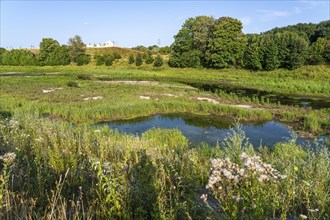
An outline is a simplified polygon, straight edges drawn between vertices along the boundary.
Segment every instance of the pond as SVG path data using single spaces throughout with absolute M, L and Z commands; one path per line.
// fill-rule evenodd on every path
M 190 114 L 178 113 L 177 114 L 157 115 L 142 117 L 126 120 L 121 120 L 97 124 L 97 126 L 107 126 L 111 129 L 116 129 L 120 132 L 129 134 L 140 135 L 144 132 L 152 128 L 175 129 L 180 130 L 183 135 L 188 138 L 190 145 L 197 145 L 204 142 L 214 147 L 217 143 L 221 143 L 228 134 L 235 123 L 234 120 L 228 117 L 218 116 L 206 116 Z M 283 142 L 291 138 L 292 132 L 285 124 L 274 121 L 267 121 L 269 122 L 247 123 L 241 123 L 241 128 L 249 139 L 249 142 L 253 144 L 254 147 L 258 147 L 262 144 L 264 146 L 271 146 L 279 142 Z M 298 137 L 297 139 L 297 143 L 302 143 L 307 144 L 308 140 Z
M 258 100 L 263 100 L 270 103 L 277 104 L 279 103 L 283 105 L 298 106 L 304 108 L 310 107 L 313 109 L 330 108 L 330 100 L 325 98 L 315 98 L 292 96 L 280 94 L 273 93 L 259 90 L 240 87 L 236 87 L 228 85 L 219 85 L 192 83 L 187 83 L 194 87 L 205 91 L 209 91 L 218 94 L 220 93 L 231 94 L 241 98 L 245 97 L 252 98 L 258 98 Z

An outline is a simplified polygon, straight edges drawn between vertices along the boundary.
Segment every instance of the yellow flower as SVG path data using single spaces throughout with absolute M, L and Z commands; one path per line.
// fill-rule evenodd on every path
M 294 166 L 294 172 L 298 172 L 299 168 L 296 166 Z

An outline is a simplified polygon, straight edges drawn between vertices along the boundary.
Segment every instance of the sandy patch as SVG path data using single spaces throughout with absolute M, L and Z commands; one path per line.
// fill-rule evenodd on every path
M 150 97 L 148 96 L 139 96 L 140 99 L 150 100 Z
M 96 100 L 103 99 L 103 97 L 101 96 L 96 96 L 94 97 L 87 97 L 83 99 L 84 101 L 91 100 Z
M 164 94 L 165 96 L 178 98 L 178 96 L 173 94 Z
M 214 99 L 203 97 L 197 97 L 197 100 L 202 101 L 206 101 L 210 103 L 217 104 L 219 104 L 219 102 Z
M 151 86 L 157 86 L 167 88 L 176 88 L 189 89 L 194 89 L 194 90 L 198 89 L 190 86 L 183 86 L 167 84 L 160 84 L 159 82 L 155 81 L 134 81 L 118 80 L 115 80 L 111 81 L 95 81 L 100 83 L 115 84 L 123 84 L 134 85 Z
M 233 105 L 236 107 L 243 108 L 247 109 L 254 108 L 253 106 L 240 104 L 238 105 Z
M 42 89 L 42 93 L 46 93 L 55 92 L 53 91 L 64 89 L 61 87 L 57 88 L 53 88 L 47 89 Z

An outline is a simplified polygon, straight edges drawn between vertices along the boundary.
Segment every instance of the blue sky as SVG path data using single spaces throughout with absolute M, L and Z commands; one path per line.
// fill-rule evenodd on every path
M 17 1 L 1 0 L 1 31 L 0 46 L 18 48 L 38 47 L 42 38 L 49 37 L 56 39 L 62 44 L 66 44 L 69 38 L 79 34 L 85 43 L 99 43 L 111 40 L 116 42 L 119 47 L 131 47 L 139 45 L 151 45 L 160 43 L 161 46 L 170 45 L 173 41 L 173 37 L 187 18 L 202 15 L 207 15 L 217 17 L 228 16 L 240 19 L 243 23 L 243 33 L 259 33 L 274 28 L 299 23 L 316 23 L 330 19 L 330 1 L 260 1 L 187 1 L 132 1 L 65 1 L 61 0 L 53 1 Z

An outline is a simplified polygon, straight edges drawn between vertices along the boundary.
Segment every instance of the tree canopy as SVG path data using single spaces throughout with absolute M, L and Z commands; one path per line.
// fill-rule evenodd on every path
M 171 46 L 169 65 L 173 67 L 194 67 L 217 68 L 225 68 L 233 66 L 240 66 L 244 68 L 255 70 L 272 70 L 279 68 L 295 69 L 305 64 L 320 64 L 329 61 L 330 39 L 330 21 L 325 21 L 318 24 L 305 24 L 301 23 L 280 28 L 275 28 L 260 34 L 250 34 L 244 35 L 242 31 L 242 23 L 237 19 L 229 17 L 221 17 L 217 19 L 206 16 L 198 16 L 186 20 L 179 31 L 174 37 L 174 42 Z

